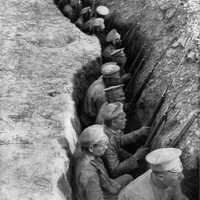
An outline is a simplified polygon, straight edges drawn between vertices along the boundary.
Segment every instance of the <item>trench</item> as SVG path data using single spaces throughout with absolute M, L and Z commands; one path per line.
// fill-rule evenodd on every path
M 139 81 L 137 78 L 138 74 L 142 72 L 148 59 L 150 55 L 149 50 L 151 49 L 151 45 L 147 38 L 143 34 L 140 30 L 140 28 L 136 21 L 124 23 L 120 21 L 120 17 L 117 13 L 113 13 L 105 22 L 105 34 L 96 34 L 97 38 L 98 37 L 103 51 L 106 46 L 104 40 L 106 34 L 114 28 L 119 32 L 122 38 L 122 44 L 120 48 L 124 47 L 124 49 L 127 59 L 124 69 L 125 73 L 131 73 L 132 77 L 136 77 L 132 80 L 131 85 L 127 83 L 124 85 L 124 89 L 126 98 L 126 103 L 129 103 L 136 96 L 137 92 L 136 88 Z M 75 103 L 78 118 L 81 124 L 81 131 L 85 128 L 84 124 L 80 116 L 82 112 L 83 108 L 84 99 L 86 92 L 88 88 L 101 74 L 100 69 L 102 64 L 106 63 L 106 60 L 102 60 L 102 58 L 98 58 L 91 62 L 86 64 L 74 75 L 73 82 L 73 99 Z M 133 110 L 129 111 L 130 112 L 126 111 L 127 117 L 126 127 L 124 132 L 127 133 L 134 130 L 140 128 L 143 124 L 144 119 L 143 118 L 145 115 L 145 120 L 149 118 L 150 113 L 146 112 L 146 105 L 142 104 L 135 106 Z M 184 170 L 185 179 L 182 184 L 182 189 L 185 194 L 190 198 L 188 199 L 197 200 L 198 198 L 198 179 L 197 181 L 198 173 L 198 169 L 192 170 Z M 131 145 L 126 148 L 130 153 L 134 153 L 138 147 L 142 145 L 146 141 L 140 140 L 134 147 Z M 68 191 L 64 185 L 67 185 L 65 180 L 62 184 L 62 179 L 58 186 L 65 195 L 67 200 L 69 198 Z M 68 180 L 72 185 L 73 176 L 71 177 L 73 166 L 70 166 L 67 174 Z M 147 166 L 145 164 L 144 167 L 140 170 L 136 172 L 137 176 L 141 174 L 146 171 Z M 72 154 L 68 152 L 68 157 L 73 160 Z M 76 15 L 71 21 L 74 22 L 77 17 Z M 73 194 L 73 188 L 72 191 L 72 199 L 74 199 Z M 54 2 L 56 5 L 58 1 L 54 0 Z M 61 11 L 65 17 L 67 16 Z M 58 9 L 62 9 L 59 6 Z

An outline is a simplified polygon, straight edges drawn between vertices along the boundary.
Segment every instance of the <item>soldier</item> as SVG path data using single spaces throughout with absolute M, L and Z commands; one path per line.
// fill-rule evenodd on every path
M 109 45 L 103 50 L 102 54 L 103 62 L 115 62 L 119 65 L 122 70 L 123 70 L 124 67 L 127 60 L 126 56 L 124 52 L 124 48 L 116 49 L 115 46 L 114 46 L 110 44 L 111 45 Z
M 118 200 L 172 200 L 170 199 L 177 200 L 187 200 L 188 198 L 182 193 L 180 185 L 181 181 L 184 177 L 182 172 L 183 168 L 180 160 L 181 150 L 176 148 L 162 148 L 153 151 L 146 156 L 146 160 L 150 165 L 150 170 L 143 174 L 132 182 L 121 191 Z
M 107 35 L 106 37 L 106 41 L 107 43 L 112 45 L 116 48 L 120 48 L 121 46 L 121 36 L 117 31 L 116 29 L 112 29 Z
M 91 84 L 87 91 L 86 96 L 84 101 L 83 110 L 81 118 L 84 125 L 87 126 L 93 124 L 95 121 L 100 108 L 105 101 L 106 101 L 104 89 L 112 85 L 116 85 L 121 83 L 120 74 L 120 67 L 113 62 L 109 62 L 111 63 L 106 63 L 102 65 L 101 70 L 102 76 L 101 76 L 95 81 Z
M 129 144 L 133 144 L 138 141 L 142 137 L 146 137 L 148 132 L 148 127 L 143 127 L 135 131 L 131 132 L 127 134 L 123 134 L 123 129 L 125 128 L 126 120 L 126 115 L 123 109 L 123 104 L 119 102 L 113 103 L 106 103 L 102 106 L 97 118 L 97 123 L 104 124 L 104 130 L 109 138 L 109 143 L 108 148 L 103 156 L 103 159 L 110 175 L 112 178 L 117 177 L 126 173 L 133 173 L 133 169 L 138 169 L 139 165 L 139 161 L 143 159 L 146 154 L 148 149 L 142 147 L 137 150 L 135 154 L 131 154 L 124 150 L 123 147 Z
M 103 126 L 99 125 L 92 125 L 84 130 L 81 134 L 79 139 L 79 143 L 81 150 L 76 152 L 74 156 L 74 161 L 75 167 L 74 172 L 75 178 L 74 189 L 75 195 L 77 200 L 96 200 L 113 199 L 117 199 L 117 196 L 120 190 L 132 180 L 131 176 L 127 174 L 116 179 L 112 179 L 109 177 L 107 172 L 101 159 L 100 158 L 104 153 L 107 147 L 108 139 L 103 130 Z
M 77 27 L 80 27 L 78 28 L 82 29 L 84 23 L 90 19 L 91 8 L 90 7 L 86 7 L 82 9 L 80 13 L 80 16 L 75 23 Z

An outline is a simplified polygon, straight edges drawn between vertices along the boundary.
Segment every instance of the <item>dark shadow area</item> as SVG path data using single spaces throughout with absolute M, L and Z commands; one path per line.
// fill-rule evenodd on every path
M 198 168 L 195 169 L 187 170 L 185 168 L 183 172 L 185 177 L 183 180 L 182 185 L 182 190 L 187 197 L 191 200 L 199 200 L 199 199 L 198 195 L 200 191 L 199 190 L 199 183 L 200 185 L 199 180 L 200 182 L 199 178 L 200 176 L 198 172 Z

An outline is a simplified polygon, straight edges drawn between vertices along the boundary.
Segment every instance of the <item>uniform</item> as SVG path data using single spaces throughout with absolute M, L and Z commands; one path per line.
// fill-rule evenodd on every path
M 80 145 L 80 149 L 78 146 L 76 152 L 74 156 L 74 172 L 73 170 L 75 180 L 73 186 L 74 191 L 77 200 L 102 200 L 107 199 L 112 200 L 117 199 L 117 196 L 120 190 L 132 180 L 132 177 L 128 175 L 125 175 L 114 180 L 109 177 L 108 174 L 100 157 L 104 153 L 106 145 L 105 146 L 101 146 L 104 150 L 95 154 L 96 151 L 90 150 L 91 144 L 95 150 L 95 145 L 102 144 L 101 142 L 105 142 L 105 145 L 108 139 L 103 130 L 103 126 L 99 125 L 93 125 L 84 129 L 79 138 L 78 144 Z
M 106 102 L 106 98 L 104 89 L 109 86 L 119 84 L 121 80 L 119 72 L 120 68 L 113 62 L 109 62 L 101 66 L 101 72 L 103 76 L 101 76 L 95 81 L 91 84 L 87 91 L 84 103 L 82 115 L 82 122 L 87 126 L 95 122 L 98 113 L 102 105 Z
M 140 136 L 136 134 L 134 134 L 134 132 L 128 134 L 122 135 L 124 134 L 120 131 L 115 131 L 107 127 L 104 128 L 105 132 L 109 138 L 109 143 L 108 148 L 103 156 L 103 160 L 108 171 L 111 177 L 115 178 L 126 173 L 131 173 L 134 169 L 138 168 L 138 158 L 135 156 L 129 153 L 125 150 L 122 147 L 126 145 L 132 143 L 132 144 L 138 140 Z
M 86 126 L 87 125 L 94 123 L 96 119 L 97 114 L 99 110 L 102 105 L 106 100 L 105 98 L 105 94 L 104 90 L 105 86 L 103 81 L 103 77 L 101 75 L 97 80 L 92 83 L 88 89 L 86 95 L 84 102 L 84 108 L 82 120 Z
M 161 148 L 163 149 L 158 149 L 150 153 L 146 156 L 146 160 L 150 165 L 151 169 L 149 170 L 133 181 L 122 190 L 119 195 L 118 200 L 187 200 L 187 197 L 183 195 L 181 191 L 180 182 L 176 182 L 176 184 L 171 184 L 168 180 L 168 183 L 164 182 L 165 177 L 162 175 L 162 179 L 156 178 L 156 173 L 162 173 L 166 172 L 175 173 L 182 173 L 182 165 L 179 156 L 181 155 L 181 151 L 179 149 L 171 148 Z M 176 177 L 178 175 L 174 174 L 172 175 Z
M 151 170 L 149 170 L 141 176 L 136 179 L 136 180 L 132 182 L 122 191 L 121 192 L 119 196 L 119 200 L 170 200 L 171 192 L 169 189 L 161 189 L 153 185 L 151 179 Z
M 81 156 L 77 162 L 76 165 L 76 173 L 75 175 L 77 192 L 76 194 L 77 200 L 102 200 L 106 199 L 111 200 L 117 199 L 117 196 L 119 192 L 122 188 L 124 186 L 132 180 L 132 177 L 129 175 L 125 175 L 115 180 L 110 178 L 109 177 L 101 159 L 89 160 L 88 161 L 87 157 Z

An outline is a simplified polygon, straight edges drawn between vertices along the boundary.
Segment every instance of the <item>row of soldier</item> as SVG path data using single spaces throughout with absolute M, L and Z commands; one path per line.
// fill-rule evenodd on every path
M 108 199 L 131 200 L 183 200 L 187 199 L 182 193 L 180 183 L 183 177 L 182 170 L 182 165 L 180 160 L 181 150 L 173 148 L 164 148 L 155 150 L 150 153 L 148 148 L 141 146 L 133 153 L 128 152 L 125 147 L 128 145 L 138 146 L 137 142 L 142 139 L 147 138 L 149 131 L 149 127 L 144 126 L 137 130 L 124 134 L 124 130 L 126 123 L 126 115 L 125 110 L 129 108 L 128 104 L 125 100 L 125 96 L 123 88 L 124 84 L 131 76 L 125 73 L 124 66 L 126 62 L 126 56 L 121 45 L 121 37 L 116 29 L 111 29 L 103 38 L 101 42 L 103 45 L 102 59 L 104 64 L 101 67 L 101 76 L 91 84 L 87 91 L 84 101 L 83 109 L 80 117 L 84 127 L 86 127 L 82 132 L 80 136 L 77 148 L 73 156 L 73 191 L 77 200 L 101 200 Z M 104 21 L 110 12 L 108 8 L 100 5 L 96 6 L 95 1 L 85 0 L 80 1 L 68 0 L 60 0 L 56 2 L 64 14 L 72 20 L 82 30 L 89 33 L 100 34 L 106 29 Z M 151 168 L 141 176 L 137 178 L 139 169 L 143 168 L 145 157 Z

